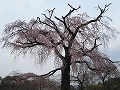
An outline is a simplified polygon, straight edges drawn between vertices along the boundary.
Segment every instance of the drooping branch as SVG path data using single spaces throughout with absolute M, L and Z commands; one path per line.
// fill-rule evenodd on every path
M 23 43 L 23 42 L 18 42 L 17 40 L 16 43 L 19 43 L 15 45 L 19 45 L 21 48 L 28 48 L 28 47 L 33 47 L 37 45 L 44 45 L 44 43 L 39 43 L 40 42 L 34 41 L 34 42 L 30 42 L 30 43 Z M 12 44 L 12 43 L 11 44 Z M 19 44 L 20 44 L 20 45 Z
M 102 66 L 104 67 L 101 66 L 101 67 L 94 68 L 96 67 L 91 67 L 88 62 L 84 60 L 85 61 L 75 61 L 70 64 L 76 63 L 74 64 L 78 63 L 79 64 L 85 63 L 90 70 L 95 71 L 103 71 L 101 72 L 108 70 L 108 68 L 109 68 L 110 71 L 113 70 L 117 69 L 116 68 L 116 66 L 108 67 L 106 67 Z
M 37 45 L 43 45 L 45 44 L 41 42 L 41 43 L 36 40 L 36 38 L 32 38 L 35 40 L 30 40 L 28 36 L 27 36 L 25 32 L 21 31 L 24 35 L 26 39 L 28 42 L 22 42 L 17 40 L 16 42 L 16 46 L 17 45 L 21 46 L 21 48 L 33 47 Z

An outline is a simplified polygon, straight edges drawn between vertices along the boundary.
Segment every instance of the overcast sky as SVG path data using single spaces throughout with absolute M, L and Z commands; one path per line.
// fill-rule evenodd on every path
M 4 31 L 4 26 L 8 23 L 14 22 L 14 21 L 19 19 L 24 20 L 27 22 L 33 18 L 39 17 L 43 16 L 40 14 L 45 12 L 45 10 L 50 9 L 56 8 L 54 16 L 55 15 L 59 17 L 63 15 L 68 12 L 69 8 L 67 4 L 69 3 L 70 4 L 75 7 L 78 7 L 80 4 L 81 6 L 80 12 L 86 12 L 92 17 L 94 17 L 98 15 L 99 13 L 96 8 L 99 4 L 102 8 L 105 4 L 112 3 L 112 5 L 110 6 L 108 11 L 105 15 L 111 18 L 112 18 L 113 22 L 110 24 L 114 27 L 120 31 L 120 10 L 120 0 L 0 0 L 0 38 L 2 37 L 3 29 Z M 2 44 L 1 46 L 0 44 L 0 76 L 4 77 L 5 76 L 9 74 L 10 72 L 18 70 L 21 72 L 25 73 L 26 72 L 32 72 L 38 74 L 42 74 L 47 72 L 54 68 L 53 63 L 55 62 L 51 59 L 49 59 L 48 63 L 43 66 L 43 68 L 39 66 L 36 66 L 35 61 L 34 63 L 34 58 L 32 58 L 28 56 L 24 58 L 22 57 L 20 57 L 16 60 L 14 60 L 14 55 L 11 55 L 9 49 L 1 49 Z M 110 47 L 104 52 L 113 60 L 120 60 L 120 35 L 118 35 L 116 40 L 111 40 L 108 47 Z

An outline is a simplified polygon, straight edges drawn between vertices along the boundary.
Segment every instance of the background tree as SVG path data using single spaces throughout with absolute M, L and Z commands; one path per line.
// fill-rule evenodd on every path
M 0 86 L 1 88 L 2 77 L 0 75 Z
M 71 81 L 74 81 L 72 82 L 77 83 L 78 81 L 79 86 L 79 90 L 85 90 L 83 89 L 92 84 L 93 85 L 97 84 L 99 85 L 95 85 L 99 87 L 100 85 L 100 87 L 103 86 L 102 89 L 103 90 L 103 89 L 106 90 L 110 90 L 110 86 L 111 86 L 108 82 L 107 84 L 107 80 L 109 82 L 108 80 L 112 78 L 119 78 L 120 76 L 120 74 L 116 66 L 115 65 L 109 66 L 111 64 L 105 64 L 101 63 L 101 67 L 102 69 L 100 70 L 90 71 L 87 66 L 86 66 L 83 64 L 79 65 L 79 64 L 74 67 L 73 70 L 74 70 L 71 77 Z M 101 85 L 98 84 L 98 82 L 100 83 L 101 81 Z M 107 66 L 102 66 L 102 65 L 106 65 Z M 99 66 L 100 68 L 100 65 Z
M 96 75 L 93 75 L 92 71 L 88 69 L 88 67 L 84 64 L 77 64 L 79 65 L 75 65 L 78 67 L 74 67 L 73 70 L 72 74 L 71 75 L 71 82 L 75 83 L 74 84 L 78 83 L 78 89 L 80 90 L 84 90 L 85 87 L 91 84 L 93 79 L 95 76 Z
M 102 69 L 99 65 L 100 62 L 104 61 L 107 63 L 111 63 L 112 65 L 112 61 L 105 55 L 99 51 L 98 47 L 103 44 L 106 46 L 109 39 L 115 36 L 115 32 L 116 30 L 114 28 L 110 27 L 108 21 L 112 19 L 110 19 L 104 16 L 104 13 L 107 11 L 110 4 L 106 5 L 102 10 L 102 8 L 98 6 L 98 8 L 100 12 L 98 16 L 94 18 L 90 18 L 86 13 L 80 14 L 75 15 L 77 16 L 73 16 L 75 11 L 79 11 L 77 10 L 80 9 L 80 6 L 77 8 L 72 7 L 69 3 L 68 5 L 70 8 L 69 12 L 65 15 L 64 15 L 60 18 L 59 18 L 53 14 L 55 9 L 48 11 L 48 13 L 42 15 L 46 18 L 40 20 L 40 17 L 37 17 L 37 20 L 33 19 L 29 22 L 27 23 L 24 21 L 18 20 L 12 23 L 7 24 L 4 31 L 5 36 L 0 40 L 4 43 L 3 47 L 8 47 L 12 49 L 12 53 L 14 53 L 18 55 L 23 54 L 23 55 L 30 54 L 34 55 L 38 62 L 41 64 L 45 63 L 48 58 L 52 55 L 55 57 L 55 62 L 57 62 L 57 64 L 61 64 L 61 66 L 55 69 L 44 75 L 42 76 L 49 76 L 55 73 L 56 71 L 61 70 L 61 89 L 64 90 L 70 90 L 70 66 L 72 67 L 73 66 L 77 63 L 81 64 L 82 63 L 86 64 L 89 69 L 92 70 L 98 70 Z M 96 66 L 96 62 L 99 61 L 97 65 Z
M 120 73 L 117 68 L 113 69 L 109 67 L 106 67 L 108 68 L 104 68 L 106 69 L 102 71 L 98 71 L 97 70 L 96 75 L 101 82 L 102 82 L 103 88 L 104 90 L 109 89 L 107 90 L 111 89 L 108 87 L 112 86 L 108 83 L 105 82 L 112 78 L 119 78 L 120 77 Z
M 23 73 L 21 76 L 20 74 L 16 76 L 7 76 L 2 79 L 0 87 L 0 90 L 59 90 L 57 85 L 54 81 L 47 78 L 44 78 L 39 76 L 32 73 Z
M 86 90 L 103 90 L 103 89 L 102 85 L 97 84 L 93 84 L 88 86 L 87 85 Z
M 119 90 L 120 88 L 120 77 L 115 77 L 117 78 L 110 78 L 105 82 L 107 85 L 107 86 L 106 90 Z

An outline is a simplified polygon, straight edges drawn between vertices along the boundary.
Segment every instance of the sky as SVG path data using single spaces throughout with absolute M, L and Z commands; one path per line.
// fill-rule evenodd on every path
M 120 11 L 119 13 L 120 5 L 120 0 L 0 0 L 0 39 L 3 35 L 3 32 L 5 25 L 19 19 L 24 20 L 27 22 L 29 22 L 32 18 L 41 17 L 42 17 L 41 13 L 45 13 L 46 10 L 56 8 L 54 14 L 56 16 L 60 17 L 69 11 L 69 8 L 68 3 L 77 8 L 80 4 L 81 8 L 79 12 L 87 12 L 89 16 L 94 17 L 98 15 L 99 13 L 99 12 L 96 7 L 99 5 L 102 7 L 106 4 L 112 3 L 109 8 L 109 10 L 104 14 L 109 17 L 114 21 L 111 22 L 111 26 L 115 27 L 119 32 L 120 30 Z M 9 52 L 11 51 L 7 48 L 8 49 L 2 49 L 2 44 L 0 44 L 0 76 L 4 77 L 5 76 L 9 75 L 12 71 L 15 71 L 23 73 L 31 72 L 37 74 L 42 74 L 46 73 L 52 69 L 54 69 L 54 62 L 52 58 L 50 58 L 46 64 L 42 66 L 37 65 L 34 60 L 34 57 L 27 56 L 25 57 L 19 56 L 15 61 L 14 56 L 14 55 Z M 119 60 L 120 60 L 120 39 L 120 35 L 117 35 L 117 37 L 115 40 L 113 39 L 110 41 L 108 46 L 107 50 L 103 50 L 111 59 L 116 61 Z

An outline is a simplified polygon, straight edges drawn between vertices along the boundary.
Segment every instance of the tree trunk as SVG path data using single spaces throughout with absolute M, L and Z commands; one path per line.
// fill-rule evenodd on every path
M 79 89 L 82 90 L 84 90 L 83 82 L 82 81 L 79 85 Z
M 70 90 L 70 67 L 71 57 L 69 52 L 69 48 L 68 47 L 64 47 L 65 51 L 65 56 L 64 61 L 66 62 L 64 62 L 62 67 L 61 74 L 62 75 L 61 78 L 61 90 Z
M 70 65 L 69 65 L 65 66 L 65 67 L 62 71 L 61 86 L 61 90 L 70 90 Z
M 62 76 L 61 81 L 61 90 L 70 90 L 70 64 L 71 58 L 67 52 L 65 59 L 65 63 L 63 65 L 62 70 L 61 74 L 62 72 L 62 75 L 61 78 Z

